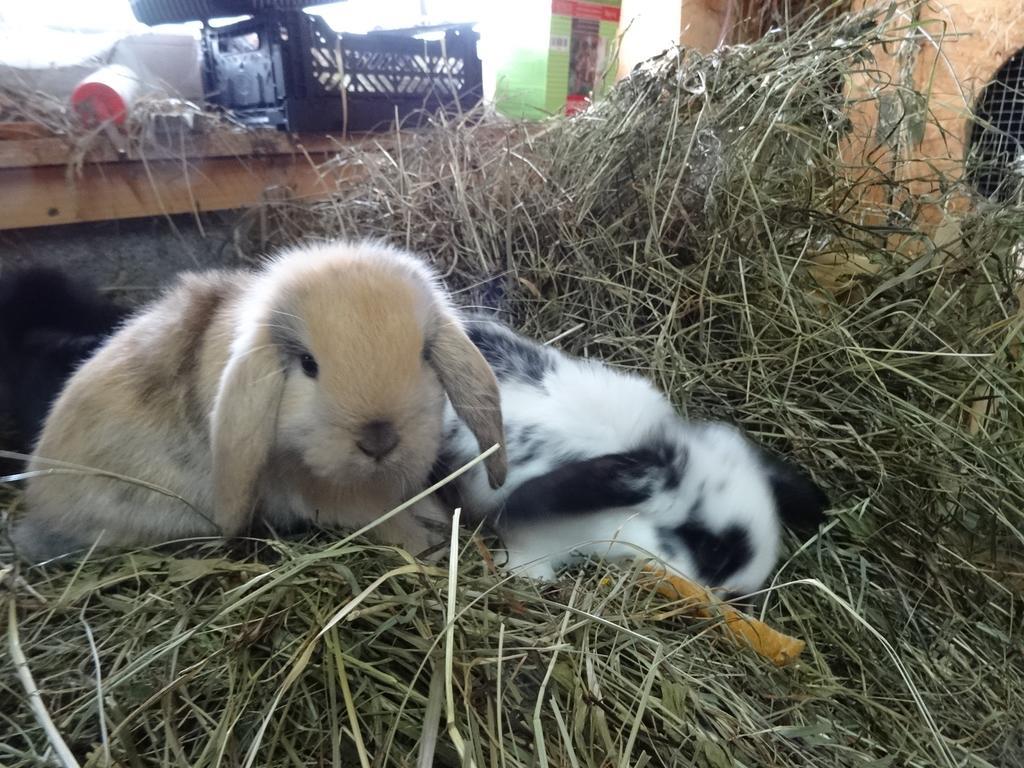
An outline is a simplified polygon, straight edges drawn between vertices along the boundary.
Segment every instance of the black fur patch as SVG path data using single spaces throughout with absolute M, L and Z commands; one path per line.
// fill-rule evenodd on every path
M 665 466 L 665 474 L 663 486 L 665 490 L 675 490 L 680 485 L 682 478 L 683 468 L 678 462 L 672 461 Z
M 520 465 L 529 463 L 544 451 L 545 444 L 544 439 L 536 434 L 536 429 L 531 426 L 525 426 L 513 437 L 508 437 L 509 452 L 510 460 Z
M 431 469 L 428 480 L 428 485 L 432 485 L 444 479 L 465 462 L 458 462 L 456 456 L 443 446 Z M 458 491 L 458 481 L 447 484 L 437 491 L 435 495 L 445 508 L 450 511 L 463 504 Z
M 102 344 L 128 314 L 128 310 L 121 307 L 78 279 L 73 280 L 58 269 L 36 267 L 5 276 L 0 282 L 0 405 L 3 409 L 0 418 L 13 433 L 4 441 L 4 446 L 23 453 L 31 451 L 53 402 L 74 370 Z
M 457 438 L 462 425 L 460 421 L 454 421 L 447 425 L 445 430 L 444 439 L 445 444 L 452 444 Z
M 656 456 L 647 448 L 633 451 L 577 460 L 570 459 L 549 472 L 524 482 L 508 496 L 502 515 L 504 519 L 519 524 L 525 521 L 553 516 L 587 514 L 613 508 L 631 506 L 647 500 L 655 490 L 654 476 L 662 470 L 655 465 Z
M 479 301 L 482 306 L 494 311 L 498 311 L 502 310 L 506 302 L 507 288 L 505 275 L 496 275 L 484 281 L 481 287 Z
M 826 520 L 825 511 L 830 503 L 827 495 L 807 474 L 788 463 L 777 458 L 762 449 L 761 454 L 768 471 L 770 484 L 779 514 L 784 524 L 796 533 L 807 534 L 816 531 L 819 525 Z
M 527 425 L 515 430 L 515 434 L 508 437 L 509 444 L 512 445 L 514 443 L 526 446 L 532 446 L 535 440 L 536 430 L 534 426 Z
M 126 315 L 127 311 L 78 278 L 73 280 L 57 268 L 36 267 L 6 276 L 0 283 L 0 332 L 11 346 L 18 347 L 34 331 L 45 330 L 75 335 L 108 334 Z
M 531 341 L 520 336 L 504 326 L 491 320 L 469 319 L 466 324 L 467 335 L 490 365 L 499 381 L 510 380 L 517 380 L 527 384 L 540 386 L 545 375 L 554 365 L 547 350 Z
M 709 586 L 719 586 L 730 576 L 748 564 L 754 555 L 746 530 L 736 525 L 727 526 L 721 533 L 715 533 L 699 521 L 689 520 L 676 528 L 661 529 L 662 535 L 670 541 L 674 538 L 681 541 L 690 551 L 696 564 L 699 578 Z
M 663 470 L 663 489 L 671 491 L 677 489 L 681 482 L 686 466 L 688 458 L 686 449 L 673 442 L 661 438 L 651 441 L 649 449 L 654 458 L 653 465 Z
M 63 333 L 50 332 L 31 334 L 35 339 L 22 347 L 20 357 L 21 369 L 16 377 L 12 377 L 10 384 L 15 411 L 11 417 L 19 434 L 25 437 L 25 449 L 28 450 L 41 430 L 50 409 L 67 380 L 79 364 L 89 357 L 103 342 L 106 337 L 99 335 L 76 336 Z
M 514 455 L 510 452 L 510 456 L 513 456 L 514 461 L 520 464 L 527 464 L 533 461 L 537 458 L 537 453 L 532 445 L 523 448 L 521 453 Z
M 686 519 L 688 521 L 695 521 L 700 519 L 703 514 L 703 495 L 701 494 L 690 506 L 687 512 Z
M 458 458 L 452 450 L 449 444 L 442 444 L 433 465 L 429 476 L 429 480 L 431 484 L 438 482 L 446 477 L 456 467 L 456 463 Z

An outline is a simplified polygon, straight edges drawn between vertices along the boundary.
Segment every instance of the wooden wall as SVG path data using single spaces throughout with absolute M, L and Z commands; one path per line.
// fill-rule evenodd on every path
M 900 83 L 907 83 L 928 98 L 918 106 L 930 111 L 921 136 L 912 130 L 910 120 L 899 135 L 880 136 L 876 98 L 850 109 L 855 133 L 843 149 L 852 166 L 877 165 L 879 174 L 906 180 L 909 191 L 925 196 L 936 187 L 936 169 L 947 176 L 959 174 L 967 151 L 971 125 L 969 114 L 983 88 L 1014 53 L 1024 47 L 1024 0 L 952 0 L 923 7 L 915 18 L 906 17 L 906 26 L 917 24 L 924 33 L 916 43 L 893 47 L 888 55 L 880 51 L 878 71 L 873 77 L 860 77 L 849 83 L 848 91 L 854 104 L 868 92 L 889 100 L 899 99 Z M 724 42 L 742 42 L 754 39 L 785 18 L 787 8 L 796 9 L 814 4 L 815 0 L 716 0 L 623 0 L 622 30 L 619 76 L 625 76 L 635 64 L 677 43 L 708 52 Z M 889 5 L 878 0 L 851 0 L 854 10 Z M 943 219 L 944 211 L 938 208 L 925 212 L 925 218 L 935 224 Z M 879 215 L 900 201 L 878 199 Z
M 939 177 L 958 177 L 963 171 L 971 130 L 970 113 L 982 91 L 1007 60 L 1024 45 L 1024 0 L 960 0 L 945 5 L 935 4 L 923 8 L 916 19 L 907 18 L 907 24 L 915 23 L 923 33 L 917 43 L 900 45 L 878 59 L 879 71 L 874 77 L 860 77 L 851 82 L 847 91 L 855 102 L 869 90 L 900 105 L 901 84 L 906 83 L 925 97 L 917 107 L 929 110 L 921 132 L 912 130 L 913 120 L 904 123 L 902 132 L 886 136 L 879 130 L 878 100 L 870 100 L 850 110 L 854 135 L 843 149 L 852 166 L 876 166 L 878 174 L 903 181 L 907 191 L 926 203 L 918 213 L 926 229 L 936 229 L 970 205 L 966 197 L 952 198 L 941 195 Z M 882 217 L 902 202 L 892 198 L 891 185 L 886 185 L 889 200 L 885 200 L 881 191 L 865 196 L 865 218 Z M 871 7 L 871 0 L 856 0 L 857 7 Z M 886 79 L 892 81 L 890 87 L 880 88 Z

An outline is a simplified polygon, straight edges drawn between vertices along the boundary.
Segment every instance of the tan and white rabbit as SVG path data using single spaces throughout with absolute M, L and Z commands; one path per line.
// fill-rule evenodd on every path
M 141 546 L 190 536 L 243 534 L 258 513 L 272 525 L 287 528 L 304 521 L 349 528 L 370 522 L 424 488 L 439 449 L 446 396 L 485 449 L 504 441 L 499 396 L 495 375 L 468 337 L 433 272 L 416 257 L 378 243 L 331 243 L 284 252 L 259 272 L 223 271 L 186 275 L 161 299 L 129 320 L 72 376 L 49 414 L 29 470 L 50 470 L 28 480 L 25 513 L 13 523 L 12 539 L 21 554 L 36 561 L 90 546 Z M 378 527 L 379 537 L 417 552 L 432 544 L 428 523 L 449 521 L 437 501 L 430 500 Z M 503 449 L 486 459 L 487 475 L 496 488 L 503 482 L 506 469 Z

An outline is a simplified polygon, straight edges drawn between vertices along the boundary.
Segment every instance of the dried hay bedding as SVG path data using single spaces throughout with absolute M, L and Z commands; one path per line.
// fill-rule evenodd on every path
M 639 585 L 632 568 L 585 567 L 546 592 L 489 574 L 476 547 L 464 539 L 454 583 L 445 569 L 420 568 L 398 550 L 335 538 L 190 545 L 173 557 L 159 551 L 95 557 L 77 567 L 7 570 L 3 611 L 10 651 L 0 659 L 0 762 L 34 765 L 49 745 L 15 669 L 22 653 L 55 728 L 82 762 L 127 765 L 412 765 L 432 743 L 435 764 L 492 766 L 727 765 L 1018 765 L 1024 763 L 1022 405 L 1017 250 L 1024 235 L 1024 209 L 984 204 L 957 218 L 958 235 L 937 244 L 917 222 L 924 199 L 903 196 L 901 212 L 874 226 L 857 204 L 867 177 L 842 159 L 836 145 L 849 127 L 835 77 L 874 70 L 872 52 L 915 31 L 895 13 L 876 26 L 860 15 L 808 26 L 711 58 L 666 56 L 583 117 L 494 138 L 493 127 L 444 126 L 403 144 L 387 156 L 339 156 L 338 162 L 364 162 L 369 177 L 321 206 L 284 205 L 261 214 L 259 235 L 268 243 L 343 233 L 378 234 L 435 256 L 465 300 L 497 306 L 525 330 L 574 351 L 647 372 L 691 415 L 728 418 L 808 467 L 836 500 L 831 524 L 786 562 L 763 611 L 770 623 L 809 642 L 801 662 L 779 670 Z M 808 265 L 821 254 L 871 265 L 828 294 Z

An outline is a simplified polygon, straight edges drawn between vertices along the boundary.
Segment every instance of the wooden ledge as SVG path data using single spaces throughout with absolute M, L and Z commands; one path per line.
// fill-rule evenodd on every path
M 393 142 L 389 135 L 363 136 L 345 140 L 322 134 L 294 135 L 272 130 L 221 130 L 205 133 L 183 132 L 178 135 L 170 134 L 119 150 L 107 137 L 97 137 L 85 151 L 63 136 L 0 139 L 0 230 L 97 221 L 237 209 L 258 205 L 270 198 L 324 199 L 340 185 L 364 173 L 359 164 L 323 164 L 332 156 L 346 147 L 381 148 Z
M 208 133 L 169 133 L 149 139 L 143 146 L 131 142 L 122 154 L 107 137 L 97 136 L 83 151 L 70 139 L 58 136 L 0 139 L 0 169 L 52 166 L 66 166 L 79 151 L 85 163 L 147 162 L 163 160 L 180 161 L 184 158 L 210 158 L 297 155 L 324 156 L 338 151 L 345 146 L 360 145 L 373 146 L 390 143 L 390 134 L 342 139 L 323 134 L 290 134 L 273 130 L 239 130 L 216 130 Z
M 344 139 L 325 134 L 289 134 L 269 129 L 220 129 L 203 132 L 182 131 L 147 140 L 142 146 L 126 144 L 123 152 L 106 136 L 97 137 L 84 149 L 65 137 L 0 133 L 0 230 L 248 208 L 272 200 L 291 199 L 308 201 L 328 198 L 341 185 L 366 176 L 361 162 L 325 162 L 350 147 L 370 152 L 386 152 L 396 144 L 395 133 L 363 134 Z M 493 128 L 495 141 L 508 135 L 509 125 L 497 124 Z M 528 132 L 544 130 L 542 123 Z

